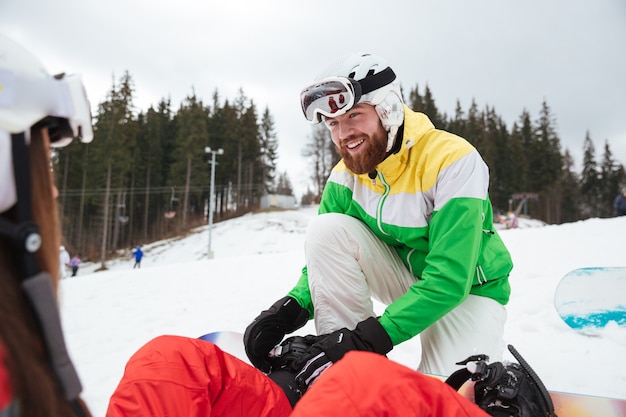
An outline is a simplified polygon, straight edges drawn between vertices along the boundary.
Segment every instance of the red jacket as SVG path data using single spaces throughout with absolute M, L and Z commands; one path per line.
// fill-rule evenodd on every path
M 226 417 L 284 417 L 290 415 L 291 407 L 282 389 L 260 371 L 220 349 L 216 345 L 202 340 L 175 336 L 160 336 L 147 343 L 134 354 L 128 362 L 122 379 L 112 396 L 106 413 L 107 417 L 183 416 Z
M 7 410 L 12 402 L 12 393 L 10 385 L 10 381 L 8 372 L 4 365 L 6 359 L 4 349 L 1 343 L 0 345 L 0 415 Z
M 463 417 L 491 417 L 475 404 L 459 394 L 452 388 L 440 380 L 420 373 L 390 360 L 380 355 L 368 352 L 352 351 L 322 374 L 297 404 L 290 417 Z
M 489 417 L 482 410 L 441 381 L 417 372 L 374 353 L 352 351 L 325 372 L 298 403 L 293 411 L 283 391 L 262 372 L 206 341 L 174 336 L 161 336 L 149 342 L 137 351 L 127 364 L 124 376 L 110 400 L 107 417 L 121 416 L 132 417 L 146 416 L 311 417 L 382 417 Z

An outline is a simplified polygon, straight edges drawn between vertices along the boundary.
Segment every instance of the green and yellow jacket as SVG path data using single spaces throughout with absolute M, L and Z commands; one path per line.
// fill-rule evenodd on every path
M 487 167 L 477 150 L 463 138 L 435 128 L 425 114 L 413 112 L 406 106 L 401 148 L 378 165 L 376 178 L 372 180 L 368 174 L 356 175 L 348 170 L 341 160 L 333 170 L 324 189 L 318 213 L 342 213 L 360 219 L 383 241 L 394 248 L 407 267 L 416 276 L 416 281 L 408 291 L 387 307 L 379 320 L 395 345 L 415 336 L 464 301 L 469 294 L 489 297 L 504 305 L 508 302 L 510 294 L 508 276 L 512 268 L 511 257 L 493 225 L 493 211 L 488 195 L 489 175 Z M 289 294 L 313 315 L 314 310 L 308 285 L 306 266 L 298 282 Z

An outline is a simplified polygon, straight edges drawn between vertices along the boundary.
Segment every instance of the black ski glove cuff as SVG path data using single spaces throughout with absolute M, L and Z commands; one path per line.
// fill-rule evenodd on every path
M 386 331 L 375 317 L 371 317 L 359 323 L 354 330 L 350 331 L 345 328 L 335 331 L 313 345 L 326 353 L 325 354 L 333 363 L 341 359 L 349 350 L 357 350 L 374 352 L 385 356 L 393 347 L 391 339 Z
M 253 365 L 266 373 L 270 371 L 270 364 L 268 354 L 275 346 L 281 342 L 285 335 L 294 331 L 304 326 L 307 322 L 309 318 L 309 314 L 307 310 L 300 306 L 298 302 L 292 297 L 287 296 L 282 298 L 272 305 L 268 310 L 264 310 L 246 329 L 244 335 L 244 346 L 247 355 Z

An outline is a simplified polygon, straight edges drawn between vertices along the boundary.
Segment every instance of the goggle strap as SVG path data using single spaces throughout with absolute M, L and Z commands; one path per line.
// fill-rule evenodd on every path
M 353 105 L 354 107 L 354 104 L 358 103 L 363 94 L 365 94 L 363 91 L 361 83 L 348 78 L 349 81 L 352 86 L 353 90 L 354 101 Z
M 387 68 L 378 73 L 371 76 L 368 76 L 358 81 L 361 87 L 361 94 L 365 95 L 371 92 L 391 83 L 396 79 L 396 75 L 390 67 Z

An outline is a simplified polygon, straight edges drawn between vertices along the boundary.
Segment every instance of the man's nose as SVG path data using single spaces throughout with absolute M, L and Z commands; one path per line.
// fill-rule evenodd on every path
M 339 124 L 337 131 L 337 136 L 340 142 L 345 139 L 349 138 L 354 132 L 354 130 L 352 124 L 348 122 L 344 122 L 344 123 Z

